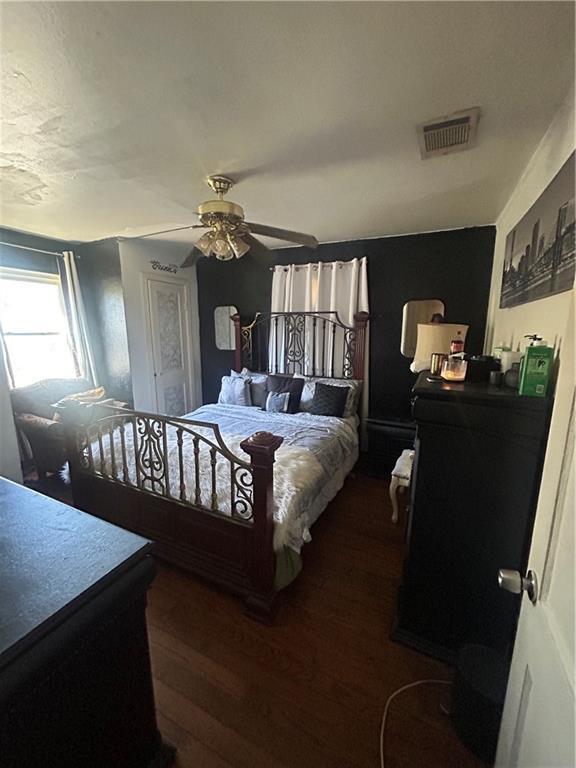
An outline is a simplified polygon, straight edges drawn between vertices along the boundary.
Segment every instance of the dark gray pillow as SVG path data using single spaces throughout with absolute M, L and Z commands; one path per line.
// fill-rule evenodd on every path
M 262 375 L 256 374 L 251 374 L 249 381 L 250 381 L 250 387 L 252 404 L 264 408 L 265 406 L 267 394 L 267 378 L 266 374 Z
M 303 378 L 305 382 L 301 399 L 300 406 L 300 411 L 309 411 L 310 409 L 314 394 L 315 384 L 319 382 L 333 386 L 342 386 L 347 388 L 348 394 L 347 402 L 343 417 L 346 418 L 357 414 L 360 397 L 362 389 L 362 381 L 354 379 L 331 379 L 324 377 L 306 377 L 300 374 L 295 374 L 295 378 Z
M 297 413 L 299 409 L 300 401 L 304 384 L 304 380 L 295 378 L 291 376 L 275 375 L 269 375 L 267 378 L 267 392 L 280 392 L 278 393 L 288 392 L 290 395 L 287 413 Z
M 340 386 L 328 385 L 317 381 L 315 388 L 314 395 L 309 412 L 315 415 L 331 416 L 342 417 L 345 409 L 348 396 L 348 388 Z

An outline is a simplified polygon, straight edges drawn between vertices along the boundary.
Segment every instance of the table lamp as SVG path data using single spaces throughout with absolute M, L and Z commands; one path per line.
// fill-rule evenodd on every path
M 465 342 L 466 337 L 469 326 L 465 324 L 441 323 L 419 323 L 418 326 L 416 348 L 413 361 L 409 368 L 416 373 L 430 369 L 430 362 L 432 354 L 436 353 L 445 354 L 450 354 L 450 346 L 452 339 L 459 338 Z

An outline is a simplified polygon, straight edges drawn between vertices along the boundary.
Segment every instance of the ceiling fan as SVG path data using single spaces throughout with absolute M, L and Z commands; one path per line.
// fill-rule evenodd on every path
M 244 221 L 244 209 L 236 203 L 223 198 L 235 183 L 228 176 L 218 175 L 211 175 L 206 178 L 206 182 L 216 195 L 216 199 L 206 201 L 200 204 L 196 212 L 201 223 L 155 233 L 160 234 L 191 228 L 199 228 L 207 230 L 194 245 L 193 249 L 182 264 L 183 268 L 192 265 L 198 252 L 207 257 L 212 256 L 224 261 L 236 258 L 240 258 L 250 251 L 258 257 L 270 252 L 268 248 L 254 236 L 255 234 L 317 248 L 318 242 L 314 236 L 302 233 Z

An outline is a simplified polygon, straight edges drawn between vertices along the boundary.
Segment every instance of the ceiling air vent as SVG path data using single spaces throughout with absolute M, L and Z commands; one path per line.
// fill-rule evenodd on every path
M 419 126 L 417 130 L 422 159 L 460 151 L 471 148 L 475 143 L 477 128 L 480 112 L 480 108 L 476 107 L 464 111 L 455 113 L 429 121 Z

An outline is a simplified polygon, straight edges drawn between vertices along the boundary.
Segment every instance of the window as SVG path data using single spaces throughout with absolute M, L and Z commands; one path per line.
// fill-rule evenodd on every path
M 0 325 L 7 358 L 8 369 L 12 385 L 16 387 L 23 386 L 45 378 L 78 376 L 69 336 L 67 319 L 62 297 L 59 275 L 17 269 L 0 268 Z

